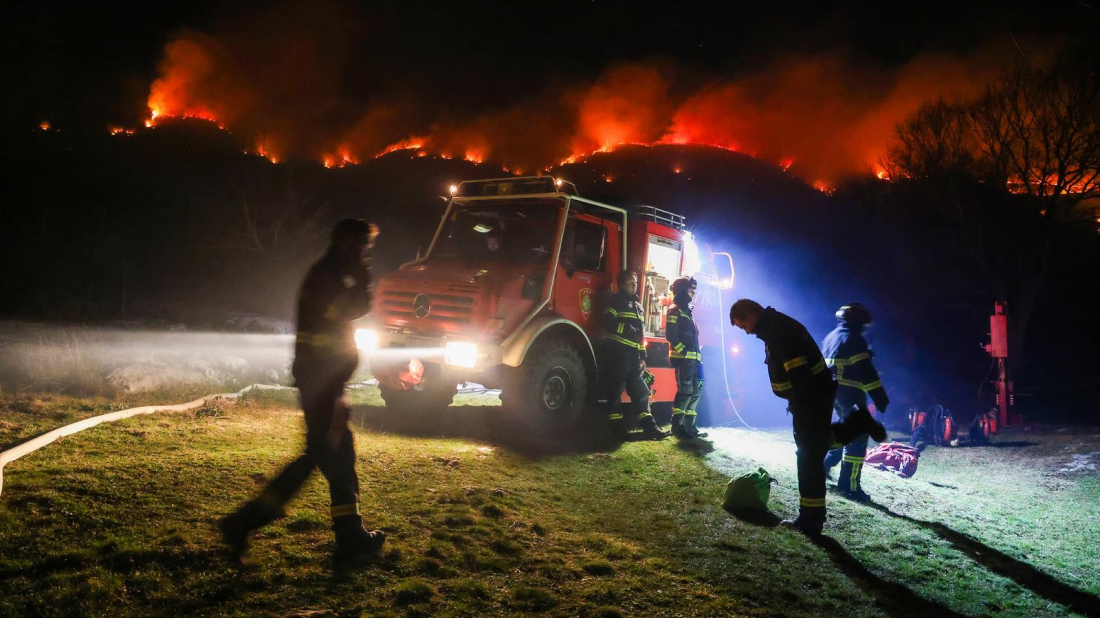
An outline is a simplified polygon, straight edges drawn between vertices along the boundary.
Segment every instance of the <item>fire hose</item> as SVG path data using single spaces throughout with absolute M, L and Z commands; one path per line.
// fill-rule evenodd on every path
M 233 393 L 228 393 L 208 395 L 187 403 L 171 405 L 158 405 L 137 407 L 90 417 L 50 431 L 0 453 L 0 494 L 3 490 L 3 468 L 7 464 L 40 449 L 61 438 L 104 423 L 117 421 L 134 416 L 159 412 L 175 412 L 186 411 L 198 408 L 213 400 L 224 399 L 235 400 L 251 390 L 278 390 L 292 388 L 278 385 L 253 384 Z

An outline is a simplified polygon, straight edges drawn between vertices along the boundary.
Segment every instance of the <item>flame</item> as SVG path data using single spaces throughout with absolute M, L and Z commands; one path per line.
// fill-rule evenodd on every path
M 823 180 L 819 179 L 813 182 L 811 186 L 815 189 L 823 193 L 830 195 L 836 190 Z
M 423 148 L 426 140 L 424 137 L 413 137 L 395 143 L 388 146 L 376 155 L 375 158 L 381 157 L 394 152 L 402 150 L 419 150 Z
M 794 158 L 787 158 L 780 161 L 779 164 L 780 168 L 784 171 L 788 171 L 791 166 L 794 162 Z
M 40 130 L 45 131 L 49 131 L 51 128 L 51 123 L 47 120 L 43 120 L 45 121 L 40 122 L 39 126 Z
M 136 132 L 133 128 L 128 128 L 116 125 L 109 125 L 108 128 L 109 133 L 113 136 L 122 135 L 132 135 Z

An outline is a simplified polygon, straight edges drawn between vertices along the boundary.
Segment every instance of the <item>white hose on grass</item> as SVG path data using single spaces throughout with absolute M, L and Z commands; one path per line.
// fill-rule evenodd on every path
M 61 438 L 107 422 L 112 422 L 138 415 L 160 412 L 175 412 L 191 410 L 201 407 L 211 400 L 224 399 L 236 400 L 251 390 L 279 390 L 292 388 L 278 385 L 253 384 L 233 393 L 228 393 L 208 395 L 187 403 L 172 405 L 157 405 L 132 408 L 90 417 L 50 431 L 0 453 L 0 494 L 3 490 L 3 469 L 5 465 L 37 450 Z

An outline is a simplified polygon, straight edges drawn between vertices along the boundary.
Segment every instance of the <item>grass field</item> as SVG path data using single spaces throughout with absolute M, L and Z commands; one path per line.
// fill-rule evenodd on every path
M 131 419 L 74 435 L 7 466 L 0 504 L 0 616 L 881 616 L 1039 616 L 1100 615 L 1100 476 L 1090 462 L 1100 462 L 1100 436 L 1076 431 L 1001 436 L 999 447 L 928 449 L 913 480 L 868 470 L 866 485 L 879 504 L 866 507 L 831 498 L 826 537 L 816 542 L 774 524 L 797 509 L 793 448 L 786 431 L 717 430 L 710 445 L 634 442 L 621 445 L 527 438 L 482 397 L 465 396 L 441 420 L 400 419 L 382 409 L 375 390 L 356 391 L 356 432 L 364 516 L 388 534 L 387 549 L 376 565 L 355 572 L 333 572 L 325 482 L 318 476 L 309 482 L 282 519 L 256 536 L 256 567 L 246 569 L 229 564 L 213 529 L 216 520 L 254 493 L 301 448 L 301 418 L 291 392 L 252 394 L 241 403 Z M 0 442 L 9 445 L 52 426 L 117 405 L 107 400 L 40 395 L 0 399 Z M 770 501 L 774 515 L 743 520 L 721 510 L 719 503 L 726 479 L 762 465 L 780 480 Z

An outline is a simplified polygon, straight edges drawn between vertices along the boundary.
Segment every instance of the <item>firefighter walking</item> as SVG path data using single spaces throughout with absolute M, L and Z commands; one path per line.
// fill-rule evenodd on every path
M 381 531 L 368 531 L 362 526 L 353 436 L 347 425 L 349 408 L 344 396 L 345 385 L 356 369 L 359 361 L 352 322 L 370 311 L 373 290 L 369 268 L 369 253 L 378 228 L 361 220 L 346 219 L 335 225 L 328 251 L 309 271 L 300 290 L 297 320 L 297 335 L 292 373 L 298 390 L 307 428 L 305 451 L 268 484 L 259 495 L 219 522 L 223 539 L 240 561 L 248 550 L 248 534 L 283 515 L 283 506 L 293 497 L 315 468 L 319 468 L 329 484 L 332 516 L 336 545 L 334 560 L 338 566 L 358 562 L 379 552 L 386 538 Z
M 781 522 L 810 535 L 820 535 L 826 518 L 825 456 L 833 445 L 847 443 L 860 434 L 868 433 L 877 440 L 885 439 L 885 430 L 864 408 L 852 413 L 841 423 L 831 423 L 832 410 L 836 392 L 836 384 L 816 343 L 802 324 L 770 307 L 764 308 L 754 300 L 740 299 L 731 307 L 730 318 L 733 325 L 762 340 L 765 345 L 766 361 L 773 392 L 788 402 L 788 410 L 792 416 L 794 437 L 797 448 L 797 465 L 800 505 L 798 517 Z
M 692 313 L 692 303 L 697 285 L 695 278 L 681 277 L 672 282 L 670 287 L 673 294 L 673 303 L 667 314 L 666 337 L 670 345 L 670 364 L 674 367 L 677 383 L 677 392 L 674 399 L 671 430 L 674 437 L 686 440 L 708 436 L 696 428 L 697 408 L 703 390 L 703 368 L 699 342 L 699 332 Z
M 618 291 L 611 296 L 608 306 L 602 315 L 605 332 L 605 361 L 601 363 L 602 391 L 607 400 L 608 410 L 607 420 L 614 434 L 624 437 L 628 430 L 621 400 L 624 388 L 630 400 L 630 415 L 642 429 L 645 439 L 663 439 L 669 435 L 658 427 L 650 410 L 650 388 L 644 377 L 644 364 L 646 353 L 644 334 L 644 311 L 637 295 L 638 279 L 633 272 L 623 270 L 617 277 Z
M 832 369 L 838 385 L 834 407 L 841 422 L 856 410 L 866 408 L 869 395 L 878 413 L 885 413 L 889 400 L 872 361 L 872 353 L 863 333 L 873 320 L 870 313 L 862 304 L 854 303 L 840 307 L 835 315 L 839 325 L 823 339 L 821 349 L 827 366 Z M 862 488 L 860 480 L 869 437 L 866 433 L 857 436 L 841 448 L 831 449 L 825 459 L 825 465 L 828 470 L 841 462 L 837 485 L 837 489 L 846 497 L 859 502 L 867 502 L 871 499 Z

